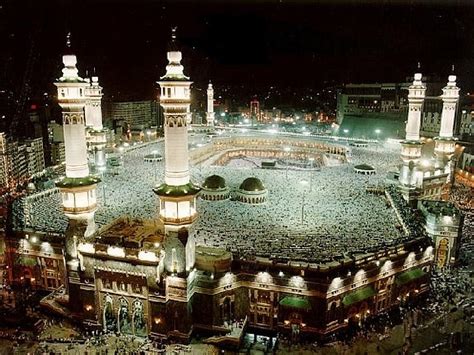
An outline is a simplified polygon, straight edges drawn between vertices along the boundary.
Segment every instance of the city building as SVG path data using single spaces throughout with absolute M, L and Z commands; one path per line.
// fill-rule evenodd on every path
M 43 138 L 36 138 L 34 139 L 30 139 L 25 141 L 27 157 L 28 167 L 28 176 L 32 176 L 39 173 L 43 172 L 45 168 L 45 160 L 43 146 Z
M 33 176 L 42 172 L 45 168 L 45 162 L 42 138 L 29 139 L 22 142 L 17 141 L 12 139 L 8 139 L 4 133 L 0 133 L 0 163 L 1 189 L 13 189 L 25 182 Z
M 162 123 L 159 118 L 159 104 L 157 101 L 149 100 L 144 101 L 114 102 L 108 103 L 109 106 L 107 110 L 110 118 L 114 121 L 123 121 L 131 127 L 134 126 L 142 126 L 147 128 L 153 126 L 160 126 Z
M 337 97 L 337 122 L 342 130 L 349 135 L 370 138 L 377 138 L 373 131 L 378 128 L 382 137 L 400 138 L 403 136 L 405 120 L 408 108 L 408 94 L 411 78 L 406 78 L 406 82 L 396 83 L 382 83 L 346 84 L 339 91 Z M 425 84 L 425 94 L 420 125 L 420 135 L 424 137 L 434 137 L 439 130 L 440 121 L 443 102 L 438 95 L 443 85 L 439 78 L 426 76 L 421 79 Z M 456 132 L 461 124 L 456 123 Z

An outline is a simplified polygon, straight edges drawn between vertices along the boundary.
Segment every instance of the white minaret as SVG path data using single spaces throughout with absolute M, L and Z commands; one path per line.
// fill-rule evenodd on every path
M 414 80 L 412 84 L 409 88 L 408 101 L 409 101 L 408 110 L 408 116 L 406 128 L 406 141 L 420 141 L 420 133 L 421 117 L 425 95 L 426 90 L 426 86 L 422 82 L 422 74 L 417 72 L 414 76 Z
M 85 94 L 86 98 L 85 105 L 85 112 L 87 132 L 87 139 L 89 151 L 93 158 L 95 167 L 97 171 L 102 172 L 105 170 L 106 166 L 105 147 L 106 143 L 106 133 L 103 126 L 102 119 L 102 115 L 101 102 L 103 94 L 102 91 L 102 87 L 99 85 L 98 76 L 92 76 L 92 81 L 86 80 L 90 84 L 86 87 Z
M 211 83 L 209 83 L 207 91 L 207 113 L 206 115 L 207 125 L 210 126 L 214 127 L 214 120 L 215 116 L 214 109 L 214 92 L 213 87 Z
M 188 143 L 188 122 L 187 118 L 190 101 L 190 86 L 192 82 L 183 73 L 184 68 L 181 63 L 182 53 L 176 48 L 175 39 L 175 30 L 173 30 L 171 47 L 167 54 L 169 63 L 166 67 L 166 73 L 158 83 L 161 89 L 160 103 L 163 108 L 164 116 L 165 158 L 165 183 L 154 189 L 160 200 L 159 213 L 160 219 L 164 222 L 166 230 L 177 230 L 184 226 L 190 226 L 197 217 L 196 204 L 196 195 L 200 190 L 190 182 Z
M 92 76 L 92 80 L 87 88 L 85 92 L 86 96 L 85 110 L 86 114 L 86 127 L 89 127 L 97 131 L 99 131 L 103 129 L 102 119 L 101 102 L 103 94 L 102 92 L 102 88 L 99 84 L 98 77 L 96 76 Z
M 449 75 L 447 85 L 442 89 L 443 93 L 441 97 L 443 101 L 443 107 L 441 117 L 441 123 L 439 136 L 435 138 L 435 155 L 437 159 L 437 164 L 442 170 L 442 172 L 448 174 L 447 181 L 448 183 L 451 181 L 453 176 L 452 171 L 453 165 L 451 160 L 455 151 L 455 139 L 453 134 L 454 130 L 454 125 L 460 89 L 456 85 L 456 75 Z M 444 186 L 449 189 L 449 184 Z
M 460 89 L 456 86 L 456 75 L 449 75 L 447 85 L 442 89 L 443 93 L 441 97 L 443 101 L 443 106 L 441 118 L 441 123 L 439 135 L 436 139 L 435 151 L 437 155 L 453 155 L 455 146 L 453 132 L 457 106 L 459 99 L 459 93 Z
M 422 183 L 422 174 L 417 172 L 417 165 L 421 157 L 422 149 L 422 144 L 419 133 L 421 122 L 421 117 L 425 95 L 426 87 L 422 82 L 422 73 L 416 73 L 412 84 L 409 88 L 408 101 L 408 116 L 406 128 L 406 138 L 402 143 L 401 158 L 403 163 L 401 167 L 399 180 L 402 193 L 404 197 L 407 201 L 412 201 L 416 199 L 417 193 Z
M 75 54 L 65 54 L 63 58 L 64 67 L 61 77 L 54 83 L 58 90 L 58 102 L 62 110 L 66 165 L 66 176 L 56 183 L 62 195 L 62 205 L 64 213 L 69 219 L 68 227 L 65 233 L 66 241 L 66 258 L 70 283 L 77 279 L 76 273 L 79 267 L 79 261 L 77 255 L 77 244 L 81 239 L 89 237 L 95 232 L 94 214 L 96 209 L 96 186 L 100 179 L 90 176 L 87 155 L 84 109 L 85 103 L 85 90 L 88 84 L 85 80 L 78 76 L 78 71 L 76 67 L 77 60 Z M 68 47 L 70 50 L 70 41 L 68 36 Z

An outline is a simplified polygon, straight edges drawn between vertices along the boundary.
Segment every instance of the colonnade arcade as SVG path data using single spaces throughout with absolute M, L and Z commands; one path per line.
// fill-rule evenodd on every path
M 116 332 L 123 334 L 128 334 L 138 336 L 147 336 L 147 327 L 144 309 L 144 304 L 142 300 L 121 296 L 115 296 L 107 294 L 103 296 L 102 319 L 103 331 Z

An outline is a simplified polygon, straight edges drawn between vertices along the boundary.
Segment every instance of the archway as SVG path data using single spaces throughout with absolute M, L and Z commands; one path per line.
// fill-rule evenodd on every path
M 146 336 L 147 331 L 146 330 L 146 324 L 143 312 L 143 304 L 141 301 L 137 300 L 133 302 L 133 313 L 132 317 L 133 331 L 134 335 L 139 336 Z
M 129 316 L 129 306 L 127 301 L 125 298 L 121 298 L 118 313 L 118 331 L 123 334 L 131 334 L 131 326 Z
M 103 325 L 104 331 L 109 332 L 114 332 L 116 329 L 116 320 L 113 311 L 113 307 L 112 298 L 109 296 L 105 296 L 105 299 L 103 313 Z

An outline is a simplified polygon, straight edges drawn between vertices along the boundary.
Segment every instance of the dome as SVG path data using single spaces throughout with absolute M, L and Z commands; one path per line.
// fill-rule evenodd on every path
M 366 164 L 359 164 L 361 165 L 356 165 L 354 168 L 358 170 L 362 170 L 369 171 L 375 170 L 373 166 Z
M 265 188 L 262 182 L 257 178 L 253 177 L 249 177 L 243 181 L 239 188 L 240 190 L 251 191 L 263 191 L 266 189 Z
M 210 189 L 221 189 L 226 188 L 226 183 L 224 178 L 220 176 L 216 175 L 212 175 L 208 177 L 207 177 L 204 182 L 203 184 L 203 188 Z

